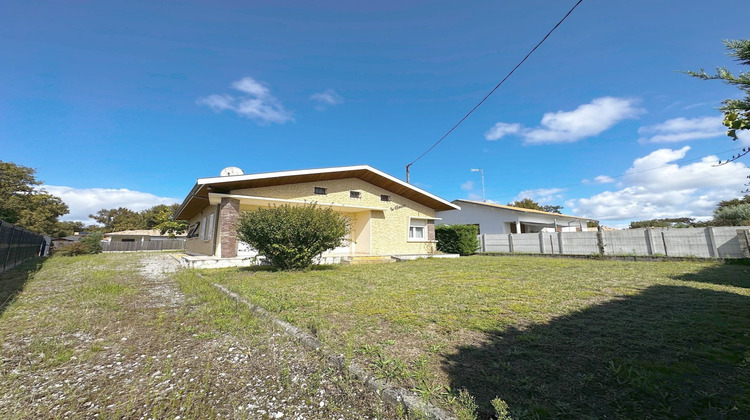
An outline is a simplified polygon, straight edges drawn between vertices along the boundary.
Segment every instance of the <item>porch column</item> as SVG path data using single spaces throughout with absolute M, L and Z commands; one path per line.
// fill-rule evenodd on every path
M 237 256 L 237 232 L 239 213 L 239 207 L 240 203 L 238 199 L 226 198 L 222 198 L 219 211 L 220 237 L 220 242 L 219 257 L 224 258 L 232 258 Z
M 515 222 L 516 226 L 516 233 L 519 234 L 521 233 L 521 225 L 520 220 L 518 220 Z

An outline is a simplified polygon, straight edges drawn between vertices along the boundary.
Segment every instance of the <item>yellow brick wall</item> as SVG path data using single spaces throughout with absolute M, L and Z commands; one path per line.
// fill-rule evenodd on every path
M 335 180 L 277 186 L 235 190 L 230 193 L 234 194 L 285 199 L 303 200 L 312 202 L 331 203 L 382 208 L 382 210 L 370 210 L 370 255 L 407 254 L 423 254 L 435 252 L 435 243 L 430 241 L 408 242 L 408 229 L 410 217 L 434 217 L 434 210 L 391 192 L 356 178 Z M 363 213 L 357 213 L 355 222 L 358 227 L 366 223 Z M 314 195 L 314 187 L 323 187 L 327 189 L 327 195 Z M 361 192 L 361 199 L 349 198 L 352 190 Z M 381 195 L 389 195 L 391 199 L 390 203 L 381 201 Z M 248 207 L 241 206 L 241 211 L 252 210 Z
M 190 238 L 186 240 L 186 251 L 190 253 L 195 253 L 205 255 L 213 255 L 213 249 L 214 237 L 219 234 L 218 230 L 214 225 L 214 230 L 212 238 L 208 241 L 203 241 L 200 236 L 203 226 L 198 231 L 198 236 L 194 238 Z M 203 218 L 206 217 L 208 223 L 208 218 L 209 214 L 214 213 L 214 223 L 218 215 L 216 212 L 216 206 L 209 205 L 205 208 L 197 215 L 190 219 L 189 225 L 192 225 L 197 222 L 203 223 Z

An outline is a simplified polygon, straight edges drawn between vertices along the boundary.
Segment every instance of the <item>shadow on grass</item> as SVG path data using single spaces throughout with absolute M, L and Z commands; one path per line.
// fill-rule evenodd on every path
M 37 257 L 29 260 L 5 272 L 0 274 L 0 315 L 4 312 L 9 305 L 14 301 L 16 296 L 22 291 L 25 285 L 42 266 L 46 258 Z
M 732 286 L 750 289 L 750 260 L 746 259 L 739 259 L 737 260 L 727 260 L 723 263 L 694 273 L 687 273 L 683 275 L 674 277 L 674 279 L 681 280 Z
M 481 418 L 489 418 L 493 412 L 490 401 L 497 396 L 507 402 L 514 417 L 527 418 L 750 418 L 750 298 L 737 294 L 674 286 L 653 286 L 636 295 L 612 301 L 523 330 L 511 329 L 488 334 L 485 345 L 461 347 L 456 354 L 446 356 L 443 368 L 449 376 L 452 389 L 466 388 L 477 400 Z
M 283 271 L 274 266 L 268 265 L 258 265 L 254 266 L 240 267 L 238 271 L 249 272 L 270 272 Z M 337 266 L 331 265 L 313 265 L 304 270 L 289 270 L 293 272 L 298 271 L 304 272 L 307 271 L 324 271 L 335 270 Z

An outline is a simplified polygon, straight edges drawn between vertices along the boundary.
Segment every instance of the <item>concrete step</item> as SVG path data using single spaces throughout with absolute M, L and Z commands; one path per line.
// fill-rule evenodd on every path
M 389 256 L 354 256 L 352 257 L 346 257 L 342 258 L 341 263 L 346 265 L 367 264 L 393 263 L 397 261 Z

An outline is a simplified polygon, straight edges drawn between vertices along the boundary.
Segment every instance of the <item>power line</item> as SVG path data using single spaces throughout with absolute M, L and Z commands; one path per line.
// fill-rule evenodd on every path
M 406 165 L 407 182 L 409 182 L 409 167 L 418 161 L 433 149 L 449 135 L 465 120 L 489 98 L 535 51 L 552 34 L 583 1 L 584 0 L 579 0 L 565 15 L 526 55 L 504 78 L 461 119 L 436 142 L 416 159 L 410 163 Z

